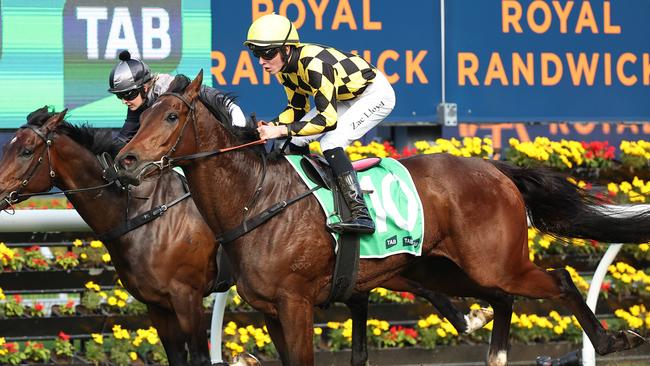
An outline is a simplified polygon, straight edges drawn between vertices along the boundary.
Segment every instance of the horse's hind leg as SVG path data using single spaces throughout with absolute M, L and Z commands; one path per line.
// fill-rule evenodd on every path
M 381 285 L 384 287 L 396 291 L 405 291 L 410 292 L 417 296 L 424 298 L 432 304 L 440 313 L 444 317 L 451 323 L 458 332 L 468 334 L 483 327 L 487 323 L 492 320 L 493 314 L 489 309 L 482 308 L 475 311 L 473 310 L 467 315 L 458 310 L 451 302 L 448 297 L 437 292 L 426 288 L 416 281 L 410 280 L 401 276 L 396 276 Z
M 149 315 L 153 325 L 157 330 L 159 337 L 167 355 L 168 361 L 170 366 L 183 366 L 188 365 L 187 358 L 187 353 L 185 349 L 186 340 L 183 338 L 181 330 L 175 315 L 166 309 L 150 304 L 148 308 Z
M 511 321 L 513 309 L 513 300 L 512 296 L 506 295 L 494 295 L 496 296 L 486 298 L 492 306 L 494 311 L 494 321 L 490 341 L 487 364 L 489 366 L 505 366 L 507 363 L 507 358 Z
M 538 298 L 553 298 L 559 300 L 564 305 L 575 315 L 581 326 L 591 341 L 597 353 L 601 355 L 634 348 L 646 343 L 646 340 L 637 334 L 629 330 L 613 333 L 605 330 L 594 314 L 588 307 L 579 291 L 575 286 L 568 272 L 563 269 L 559 269 L 546 272 L 536 267 L 531 264 L 532 269 L 511 283 L 509 289 L 504 290 L 514 294 Z
M 352 325 L 352 345 L 351 366 L 363 366 L 367 364 L 368 359 L 367 340 L 367 335 L 368 301 L 369 293 L 360 293 L 358 294 L 353 294 L 345 303 L 351 311 Z

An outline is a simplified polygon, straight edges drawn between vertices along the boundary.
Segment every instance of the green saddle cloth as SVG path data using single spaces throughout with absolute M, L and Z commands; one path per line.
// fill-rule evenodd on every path
M 383 258 L 391 255 L 405 253 L 420 256 L 421 252 L 424 230 L 423 210 L 421 201 L 410 174 L 406 168 L 396 160 L 391 158 L 383 158 L 378 165 L 370 169 L 357 173 L 362 190 L 372 192 L 363 196 L 376 226 L 375 234 L 360 235 L 360 250 L 361 258 Z M 334 201 L 331 192 L 327 189 L 318 189 L 314 193 L 330 222 L 338 221 L 338 216 L 334 214 Z M 286 158 L 298 173 L 303 181 L 310 189 L 317 185 L 308 177 L 300 165 L 301 156 L 287 154 Z M 338 234 L 333 234 L 334 238 L 338 241 Z

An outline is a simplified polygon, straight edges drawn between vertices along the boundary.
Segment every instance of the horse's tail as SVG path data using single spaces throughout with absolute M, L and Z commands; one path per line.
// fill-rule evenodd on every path
M 650 211 L 631 213 L 622 209 L 616 209 L 608 207 L 599 200 L 574 184 L 568 181 L 566 176 L 546 168 L 521 168 L 505 162 L 491 161 L 494 166 L 513 181 L 523 196 L 531 223 L 535 227 L 541 231 L 555 235 L 577 238 L 592 239 L 604 242 L 619 243 L 644 243 L 650 241 Z

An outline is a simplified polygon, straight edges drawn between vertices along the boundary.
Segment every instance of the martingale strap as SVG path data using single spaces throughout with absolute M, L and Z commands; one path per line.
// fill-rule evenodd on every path
M 150 222 L 163 215 L 171 207 L 190 197 L 190 193 L 188 192 L 183 195 L 170 202 L 170 203 L 157 206 L 133 218 L 128 220 L 117 227 L 105 233 L 98 236 L 102 242 L 110 242 L 133 230 Z
M 233 241 L 256 228 L 276 215 L 292 204 L 306 197 L 315 191 L 321 188 L 321 186 L 317 186 L 291 199 L 278 202 L 259 214 L 243 222 L 235 228 L 228 231 L 221 236 L 217 240 L 220 245 L 222 245 Z

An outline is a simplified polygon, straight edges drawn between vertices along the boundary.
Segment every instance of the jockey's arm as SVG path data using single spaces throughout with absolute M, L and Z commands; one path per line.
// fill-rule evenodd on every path
M 294 122 L 291 127 L 292 135 L 305 136 L 320 134 L 335 129 L 337 122 L 337 105 L 335 81 L 335 72 L 332 65 L 325 63 L 315 57 L 307 66 L 309 78 L 308 83 L 311 88 L 317 113 L 314 117 L 309 120 L 302 120 Z
M 200 90 L 199 97 L 202 100 L 206 103 L 213 105 L 217 104 L 219 99 L 226 96 L 232 100 L 233 96 L 218 89 L 209 86 L 203 85 Z M 246 127 L 246 119 L 244 114 L 240 107 L 233 101 L 229 105 L 229 112 L 232 118 L 232 125 L 239 127 Z

